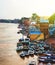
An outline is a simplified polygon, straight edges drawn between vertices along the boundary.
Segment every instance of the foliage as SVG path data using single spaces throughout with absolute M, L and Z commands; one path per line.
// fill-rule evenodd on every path
M 29 22 L 29 18 L 25 17 L 22 17 L 21 20 L 22 24 L 25 20 L 28 20 Z
M 48 19 L 50 24 L 54 24 L 55 16 L 55 12 L 53 15 L 48 18 L 50 19 Z
M 31 17 L 31 21 L 36 22 L 41 18 L 35 13 L 33 13 Z

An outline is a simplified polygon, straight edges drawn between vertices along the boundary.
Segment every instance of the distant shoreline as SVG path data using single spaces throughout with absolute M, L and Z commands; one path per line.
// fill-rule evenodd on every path
M 12 23 L 0 22 L 0 24 L 4 24 L 2 23 L 7 24 L 20 24 L 18 23 Z

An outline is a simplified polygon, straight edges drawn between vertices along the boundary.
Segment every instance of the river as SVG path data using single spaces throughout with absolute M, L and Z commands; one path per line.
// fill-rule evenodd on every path
M 28 59 L 26 56 L 25 59 L 20 58 L 18 53 L 16 51 L 16 47 L 18 40 L 18 39 L 22 37 L 22 34 L 17 34 L 17 31 L 20 29 L 17 28 L 18 24 L 4 23 L 0 23 L 0 65 L 27 65 L 29 61 L 34 60 L 36 61 L 36 65 L 38 65 L 37 58 L 37 56 L 31 57 L 30 55 Z

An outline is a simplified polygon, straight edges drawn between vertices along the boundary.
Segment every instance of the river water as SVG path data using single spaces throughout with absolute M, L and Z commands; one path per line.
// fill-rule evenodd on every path
M 0 23 L 0 65 L 27 65 L 29 61 L 34 60 L 36 61 L 36 65 L 38 65 L 37 58 L 37 56 L 32 57 L 30 56 L 29 58 L 25 57 L 25 59 L 20 58 L 18 53 L 16 51 L 16 47 L 18 40 L 18 39 L 22 37 L 22 34 L 17 34 L 17 31 L 20 29 L 17 29 L 18 24 L 4 23 Z

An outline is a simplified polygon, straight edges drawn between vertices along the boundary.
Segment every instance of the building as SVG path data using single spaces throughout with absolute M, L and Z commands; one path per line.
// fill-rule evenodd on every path
M 49 30 L 48 32 L 49 25 L 49 21 L 47 19 L 41 18 L 40 19 L 40 24 L 39 22 L 40 26 L 40 30 L 43 34 L 44 32 L 44 35 L 45 39 L 49 37 Z
M 49 24 L 47 23 L 40 23 L 40 31 L 43 32 L 46 38 L 49 36 L 49 30 L 48 32 Z
M 34 41 L 32 40 L 44 40 L 44 35 L 37 26 L 37 29 L 35 26 L 31 26 L 29 29 L 29 32 L 30 40 Z

